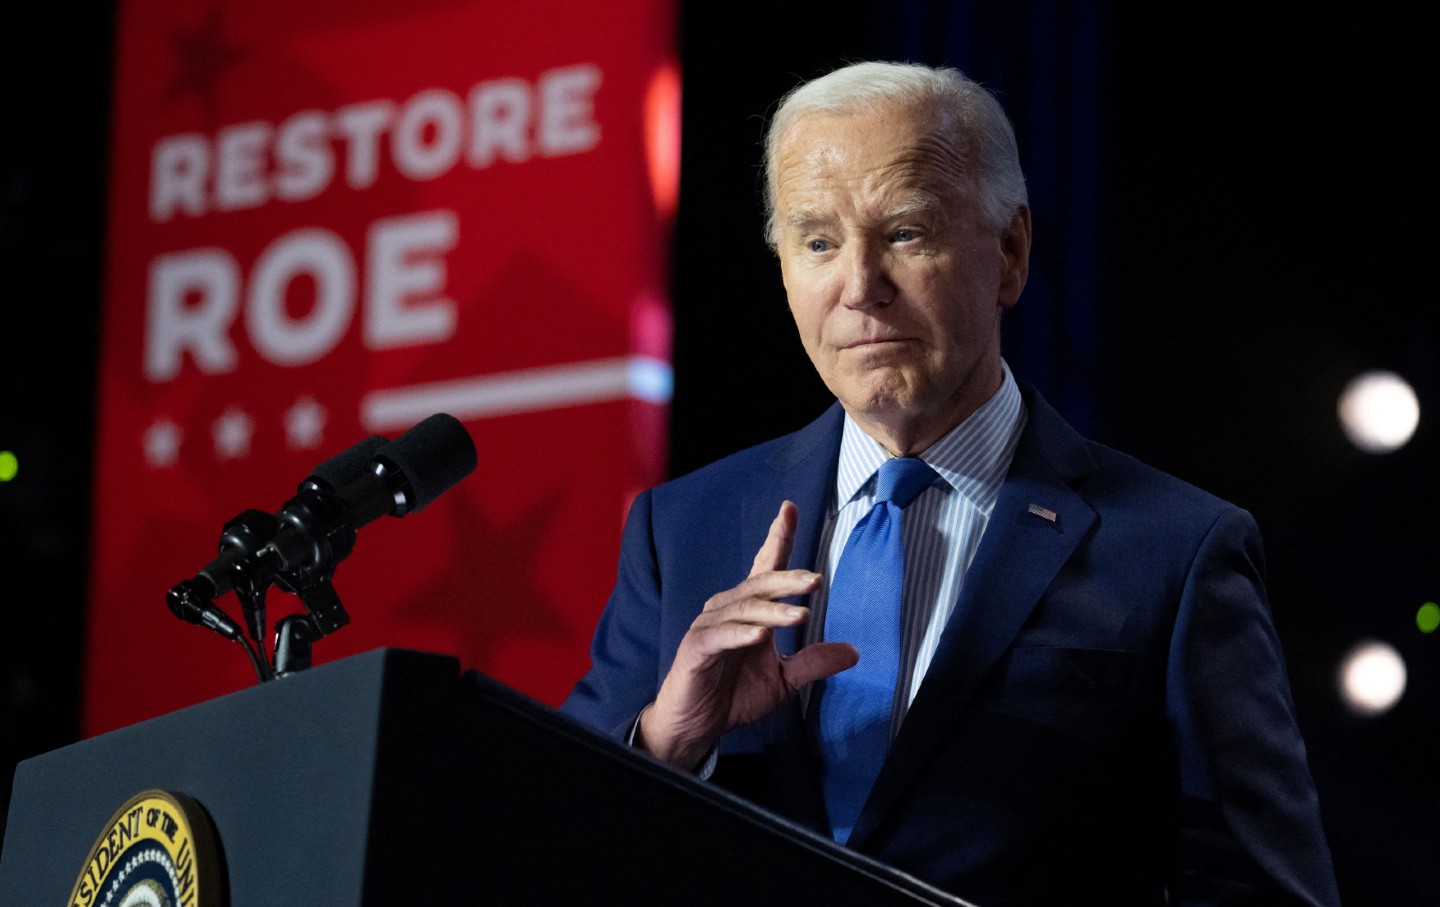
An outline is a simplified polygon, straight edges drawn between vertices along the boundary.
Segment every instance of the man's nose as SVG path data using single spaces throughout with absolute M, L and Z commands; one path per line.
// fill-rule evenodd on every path
M 842 303 L 848 307 L 861 309 L 887 305 L 893 301 L 896 295 L 896 289 L 888 271 L 884 254 L 884 250 L 871 243 L 852 243 L 845 249 L 844 262 L 844 283 Z

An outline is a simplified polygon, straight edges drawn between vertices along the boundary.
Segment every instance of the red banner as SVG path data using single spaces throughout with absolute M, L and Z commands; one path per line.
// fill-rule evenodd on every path
M 445 652 L 539 699 L 556 704 L 584 669 L 588 639 L 613 577 L 623 514 L 636 491 L 662 478 L 669 383 L 668 233 L 678 188 L 679 84 L 670 0 L 512 3 L 398 0 L 293 3 L 156 1 L 123 3 L 119 18 L 84 725 L 89 736 L 257 682 L 240 646 L 171 616 L 165 592 L 216 557 L 223 524 L 247 508 L 275 512 L 314 466 L 370 434 L 394 437 L 436 411 L 462 419 L 478 446 L 478 469 L 423 512 L 368 524 L 334 582 L 351 623 L 315 644 L 316 663 L 384 645 Z M 297 597 L 271 589 L 270 620 L 303 610 Z M 239 620 L 233 595 L 216 601 Z

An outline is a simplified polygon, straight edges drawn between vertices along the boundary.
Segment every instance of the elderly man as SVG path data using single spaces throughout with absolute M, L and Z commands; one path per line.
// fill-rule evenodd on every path
M 592 667 L 561 708 L 571 716 L 979 904 L 1337 903 L 1333 873 L 1262 582 L 1259 532 L 1246 512 L 1078 435 L 1031 389 L 1016 380 L 1001 357 L 1000 323 L 1026 284 L 1032 226 L 1011 125 L 990 93 L 953 69 L 862 62 L 798 87 L 779 106 L 766 139 L 768 230 L 804 349 L 839 403 L 803 430 L 725 459 L 638 496 L 626 525 L 618 583 L 593 640 Z

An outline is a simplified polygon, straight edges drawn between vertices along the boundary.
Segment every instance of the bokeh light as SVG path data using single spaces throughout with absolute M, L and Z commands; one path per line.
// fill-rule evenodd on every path
M 1347 438 L 1361 450 L 1372 453 L 1386 453 L 1396 450 L 1408 442 L 1416 430 L 1420 414 L 1418 400 L 1411 386 L 1394 372 L 1372 371 L 1361 374 L 1348 383 L 1341 393 L 1338 404 L 1339 421 Z
M 1364 715 L 1378 715 L 1391 709 L 1405 692 L 1407 673 L 1404 661 L 1394 647 L 1380 641 L 1365 641 L 1356 645 L 1341 661 L 1338 678 L 1342 701 L 1354 712 Z
M 1416 620 L 1417 626 L 1423 634 L 1433 633 L 1440 625 L 1440 606 L 1435 602 L 1425 602 L 1417 611 Z
M 0 450 L 0 482 L 8 482 L 14 479 L 18 473 L 18 457 L 12 451 L 6 450 Z

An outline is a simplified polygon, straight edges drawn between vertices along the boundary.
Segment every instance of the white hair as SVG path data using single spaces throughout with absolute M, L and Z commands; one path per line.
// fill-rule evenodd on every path
M 999 232 L 1007 227 L 1016 211 L 1029 200 L 1012 125 L 997 99 L 988 89 L 953 68 L 889 62 L 863 62 L 848 65 L 795 87 L 782 98 L 766 132 L 764 149 L 766 237 L 773 250 L 778 244 L 776 216 L 777 154 L 782 139 L 798 118 L 811 113 L 857 113 L 893 104 L 932 107 L 938 120 L 948 120 L 951 126 L 939 136 L 950 144 L 967 177 L 987 224 Z

